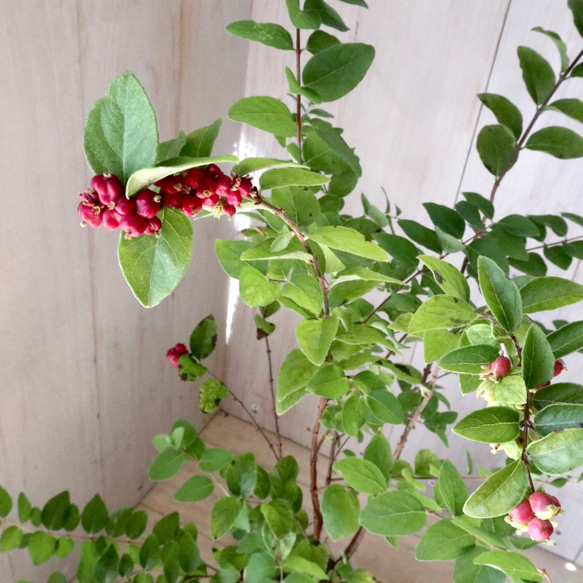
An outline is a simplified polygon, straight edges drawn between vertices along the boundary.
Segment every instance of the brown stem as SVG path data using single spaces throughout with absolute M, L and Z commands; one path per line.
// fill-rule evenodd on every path
M 302 124 L 301 119 L 302 115 L 301 108 L 301 94 L 296 94 L 296 118 L 297 134 L 298 156 L 298 162 L 302 163 Z M 301 83 L 301 55 L 300 30 L 298 27 L 296 30 L 296 44 L 295 48 L 296 60 L 296 79 L 299 86 Z
M 310 457 L 310 490 L 313 509 L 313 513 L 314 537 L 316 541 L 320 540 L 323 522 L 320 505 L 318 490 L 318 473 L 317 469 L 318 455 L 322 442 L 318 439 L 320 427 L 320 422 L 327 403 L 327 399 L 322 397 L 319 402 L 316 420 L 312 430 L 312 435 Z
M 524 145 L 538 119 L 543 112 L 553 96 L 561 85 L 567 78 L 571 72 L 583 55 L 583 49 L 575 58 L 565 72 L 561 73 L 555 85 L 552 90 L 546 98 L 537 108 L 533 117 L 514 148 L 515 155 L 516 153 L 517 155 Z M 502 180 L 512 166 L 508 166 L 495 180 L 490 196 L 490 201 L 494 202 L 497 191 Z
M 270 347 L 268 334 L 265 336 L 266 352 L 268 363 L 269 383 L 272 400 L 272 409 L 274 421 L 275 431 L 277 441 L 278 459 L 283 458 L 283 449 L 278 417 L 276 406 L 276 398 L 273 373 L 272 352 Z
M 574 237 L 568 238 L 550 243 L 545 243 L 526 249 L 528 252 L 536 250 L 547 247 L 551 247 L 566 244 L 575 241 L 583 239 L 583 235 L 579 235 Z

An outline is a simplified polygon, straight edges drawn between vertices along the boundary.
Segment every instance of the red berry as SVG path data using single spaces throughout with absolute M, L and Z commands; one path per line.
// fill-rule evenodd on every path
M 115 208 L 116 212 L 123 216 L 127 216 L 135 214 L 136 210 L 136 203 L 134 199 L 129 199 L 122 197 L 116 201 Z
M 168 194 L 179 193 L 184 193 L 184 177 L 180 174 L 168 176 L 156 182 L 155 181 L 155 186 L 160 187 L 161 191 Z
M 223 205 L 222 210 L 225 215 L 231 216 L 235 214 L 236 210 L 235 206 L 234 206 L 227 203 Z
M 179 343 L 174 347 L 167 351 L 166 357 L 171 364 L 174 368 L 178 368 L 178 363 L 181 356 L 189 353 L 189 352 L 185 345 L 181 343 Z
M 102 221 L 102 226 L 107 230 L 116 230 L 119 226 L 120 221 L 122 216 L 114 210 L 108 208 L 103 212 Z
M 214 164 L 211 164 L 206 167 L 205 173 L 207 176 L 211 176 L 215 178 L 217 178 L 223 175 L 222 171 L 218 166 Z
M 184 181 L 187 186 L 194 189 L 198 189 L 204 178 L 206 174 L 201 169 L 197 168 L 192 168 L 187 174 Z
M 83 201 L 88 203 L 92 205 L 97 204 L 99 204 L 98 198 L 94 190 L 90 188 L 88 192 L 79 193 L 79 196 L 82 200 Z
M 242 202 L 242 198 L 241 194 L 237 191 L 230 191 L 226 196 L 226 200 L 228 204 L 235 206 L 239 206 Z
M 232 186 L 232 182 L 229 176 L 224 175 L 219 177 L 216 190 L 216 193 L 220 195 L 226 197 L 231 192 Z
M 247 197 L 250 195 L 253 185 L 252 186 L 252 181 L 248 178 L 240 178 L 239 181 L 238 187 L 238 191 L 243 197 Z
M 219 201 L 220 198 L 218 194 L 212 194 L 212 195 L 205 198 L 202 202 L 203 206 L 206 207 L 210 208 L 214 208 Z
M 150 219 L 149 223 L 144 232 L 144 234 L 148 235 L 152 235 L 157 233 L 161 230 L 162 226 L 162 224 L 161 220 L 157 217 L 152 217 L 154 218 Z
M 164 197 L 163 202 L 164 206 L 181 209 L 183 204 L 183 200 L 185 195 L 181 192 L 174 193 L 167 193 Z
M 190 194 L 183 197 L 182 209 L 184 213 L 188 216 L 192 216 L 196 215 L 203 205 L 203 201 L 194 194 Z
M 508 358 L 504 356 L 499 356 L 491 365 L 491 372 L 495 377 L 500 378 L 505 377 L 509 372 L 511 368 L 511 362 Z
M 123 195 L 124 189 L 123 185 L 117 176 L 108 173 L 94 176 L 91 181 L 91 186 L 96 192 L 101 203 L 108 206 L 116 202 L 119 197 Z
M 131 237 L 138 237 L 144 233 L 149 224 L 149 220 L 137 214 L 123 216 L 120 221 L 120 225 L 121 229 Z
M 554 364 L 554 372 L 553 376 L 555 377 L 561 373 L 565 368 L 564 364 L 561 360 L 557 359 Z
M 548 540 L 552 534 L 554 530 L 553 526 L 549 520 L 542 520 L 535 517 L 531 521 L 528 525 L 528 533 L 531 538 L 536 541 L 541 542 Z
M 83 202 L 78 205 L 78 213 L 82 221 L 82 226 L 89 224 L 90 226 L 95 228 L 100 226 L 102 222 L 101 209 L 98 207 L 89 205 Z
M 513 523 L 520 525 L 528 524 L 535 516 L 530 505 L 529 501 L 525 499 L 512 510 L 510 511 L 509 516 Z
M 203 181 L 200 188 L 198 190 L 199 196 L 204 193 L 204 196 L 207 196 L 215 194 L 218 183 L 218 178 L 214 178 L 210 176 L 206 176 Z
M 537 491 L 530 495 L 529 500 L 530 505 L 536 517 L 542 520 L 548 520 L 556 516 L 561 509 L 560 501 L 557 498 L 542 491 Z
M 147 189 L 139 192 L 135 199 L 136 203 L 136 210 L 137 214 L 145 218 L 150 219 L 154 218 L 161 208 L 161 196 Z

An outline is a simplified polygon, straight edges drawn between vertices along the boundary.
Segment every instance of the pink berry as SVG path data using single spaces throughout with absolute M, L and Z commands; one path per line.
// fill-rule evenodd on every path
M 136 212 L 141 216 L 148 219 L 154 218 L 161 208 L 161 196 L 147 189 L 139 192 L 135 199 L 136 203 Z
M 198 189 L 202 182 L 205 176 L 205 172 L 198 168 L 192 168 L 187 174 L 184 181 L 187 186 L 194 189 Z
M 98 207 L 89 205 L 83 202 L 81 202 L 78 207 L 78 213 L 82 221 L 82 226 L 89 224 L 90 226 L 95 228 L 100 226 L 102 222 L 101 209 Z
M 241 194 L 237 191 L 230 191 L 226 196 L 226 200 L 229 205 L 238 206 L 242 203 L 242 198 Z
M 553 496 L 541 491 L 537 491 L 530 495 L 529 500 L 530 505 L 536 517 L 542 520 L 548 520 L 556 516 L 560 512 L 561 508 L 559 500 Z
M 129 199 L 122 197 L 116 201 L 115 208 L 116 212 L 123 216 L 127 216 L 135 214 L 136 210 L 136 203 L 134 199 Z
M 181 343 L 179 343 L 174 347 L 167 351 L 166 357 L 171 364 L 174 368 L 178 368 L 178 363 L 181 356 L 189 353 L 189 352 L 185 345 Z
M 225 215 L 231 216 L 235 214 L 236 210 L 235 206 L 234 206 L 227 203 L 223 205 L 222 210 Z
M 149 224 L 149 220 L 137 214 L 123 216 L 120 221 L 120 226 L 123 231 L 129 236 L 135 238 L 141 236 L 145 231 Z
M 511 368 L 511 362 L 508 358 L 504 356 L 499 356 L 491 365 L 491 374 L 498 378 L 502 378 L 506 376 L 509 372 Z
M 213 208 L 214 208 L 219 201 L 219 197 L 220 198 L 218 194 L 212 194 L 204 199 L 202 202 L 204 207 Z
M 252 181 L 248 178 L 241 178 L 240 180 L 239 178 L 238 191 L 242 197 L 247 197 L 250 195 L 252 188 Z
M 194 194 L 190 194 L 183 197 L 182 208 L 183 212 L 188 216 L 192 216 L 196 215 L 203 205 L 203 201 Z
M 119 226 L 120 220 L 122 216 L 113 209 L 108 208 L 103 212 L 102 221 L 102 226 L 107 230 L 112 230 L 110 231 L 116 230 Z
M 541 542 L 548 540 L 552 534 L 554 530 L 553 526 L 549 520 L 542 520 L 535 517 L 531 521 L 528 525 L 528 533 L 531 538 L 536 541 Z
M 149 223 L 144 232 L 144 234 L 148 235 L 152 235 L 157 233 L 161 230 L 162 226 L 162 224 L 161 220 L 157 217 L 152 217 L 154 218 L 150 219 Z
M 229 176 L 224 175 L 219 177 L 217 184 L 216 193 L 222 196 L 226 197 L 231 192 L 232 186 L 232 182 Z
M 517 507 L 510 511 L 509 516 L 513 523 L 520 525 L 528 524 L 535 516 L 533 511 L 528 500 L 526 499 L 521 502 Z
M 566 370 L 564 364 L 561 360 L 557 359 L 554 364 L 554 372 L 553 376 L 555 377 L 560 374 L 563 370 Z
M 123 195 L 124 189 L 123 185 L 117 176 L 108 173 L 94 176 L 91 181 L 91 186 L 96 192 L 101 203 L 108 206 L 116 202 L 119 197 Z

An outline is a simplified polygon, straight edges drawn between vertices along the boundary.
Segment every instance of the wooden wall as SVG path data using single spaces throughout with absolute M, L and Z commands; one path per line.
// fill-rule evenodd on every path
M 566 2 L 517 0 L 419 0 L 412 2 L 388 0 L 369 2 L 370 10 L 335 3 L 352 30 L 339 35 L 346 41 L 361 41 L 375 45 L 376 59 L 363 83 L 347 98 L 329 105 L 338 125 L 345 128 L 345 139 L 362 159 L 363 175 L 348 207 L 360 209 L 360 191 L 384 209 L 383 186 L 391 202 L 401 207 L 404 217 L 430 223 L 421 203 L 429 201 L 451 205 L 463 191 L 476 191 L 488 196 L 493 182 L 474 149 L 478 128 L 495 121 L 491 113 L 481 107 L 475 94 L 486 91 L 502 93 L 514 101 L 529 120 L 535 109 L 524 87 L 515 48 L 524 43 L 542 52 L 557 69 L 558 55 L 550 40 L 530 30 L 538 25 L 561 33 L 573 57 L 583 44 L 574 27 Z M 526 152 L 500 188 L 497 199 L 499 217 L 510 212 L 541 214 L 569 210 L 583 213 L 580 191 L 583 175 L 582 160 L 561 162 L 543 153 Z M 234 331 L 229 348 L 228 382 L 254 404 L 258 421 L 273 428 L 263 343 L 255 340 L 251 322 L 254 312 L 241 303 L 235 313 Z M 293 66 L 293 55 L 255 45 L 250 47 L 246 94 L 286 97 L 287 85 L 282 72 L 285 65 Z M 451 450 L 447 450 L 434 435 L 420 427 L 411 434 L 405 457 L 409 459 L 422 447 L 431 447 L 465 471 L 467 448 L 480 466 L 500 465 L 503 461 L 490 455 L 488 447 L 472 447 L 468 442 L 450 434 Z M 570 559 L 583 559 L 583 542 L 576 528 L 583 511 L 581 486 L 563 489 L 560 495 L 569 509 L 561 518 L 555 551 Z M 317 400 L 307 398 L 279 421 L 285 435 L 308 446 Z M 271 339 L 276 371 L 295 341 L 295 315 L 275 316 L 278 329 Z M 284 155 L 272 137 L 258 130 L 243 128 L 242 147 L 248 155 Z M 267 0 L 254 0 L 253 17 L 258 21 L 287 23 L 284 3 Z M 477 407 L 473 395 L 462 399 L 456 386 L 447 386 L 446 394 L 462 414 Z M 583 361 L 578 355 L 569 357 L 567 380 L 577 381 L 583 372 Z M 583 96 L 583 81 L 573 80 L 559 96 Z M 559 114 L 548 114 L 539 127 L 560 123 L 582 131 Z M 583 280 L 577 260 L 564 276 Z M 581 306 L 562 312 L 580 320 Z M 422 357 L 413 351 L 405 357 L 419 365 Z M 390 436 L 394 444 L 400 434 L 398 426 Z M 236 403 L 227 408 L 238 415 Z M 364 448 L 355 442 L 353 449 Z
M 186 341 L 194 323 L 212 312 L 224 322 L 227 290 L 214 257 L 213 239 L 218 234 L 226 237 L 234 228 L 227 220 L 198 222 L 195 235 L 196 272 L 192 267 L 172 297 L 153 310 L 145 310 L 135 301 L 118 268 L 116 250 L 118 233 L 79 228 L 77 193 L 87 188 L 91 174 L 85 163 L 82 147 L 83 123 L 91 105 L 104 94 L 110 81 L 127 69 L 135 72 L 154 102 L 163 141 L 176 135 L 179 128 L 189 131 L 223 117 L 231 103 L 243 94 L 247 49 L 222 30 L 228 22 L 250 16 L 251 0 L 133 0 L 127 3 L 110 0 L 28 0 L 0 2 L 0 202 L 1 206 L 0 253 L 0 483 L 16 495 L 23 488 L 37 505 L 66 488 L 77 503 L 83 505 L 98 491 L 112 509 L 138 502 L 151 486 L 145 472 L 155 453 L 150 436 L 169 430 L 175 419 L 185 415 L 201 425 L 205 420 L 197 410 L 197 392 L 180 381 L 165 359 L 165 350 L 179 341 Z M 45 581 L 51 569 L 31 569 L 27 553 L 0 557 L 0 581 L 8 583 L 20 578 Z M 237 125 L 226 122 L 216 148 L 231 153 L 240 133 Z M 225 351 L 220 348 L 212 366 L 221 369 Z

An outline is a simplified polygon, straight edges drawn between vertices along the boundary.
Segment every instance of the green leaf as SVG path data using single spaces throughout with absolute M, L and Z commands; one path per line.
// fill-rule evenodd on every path
M 184 483 L 174 495 L 174 499 L 181 502 L 196 502 L 204 500 L 210 496 L 214 489 L 214 482 L 205 476 L 193 476 Z
M 521 137 L 523 121 L 520 110 L 511 102 L 506 98 L 500 95 L 489 93 L 482 93 L 477 95 L 481 102 L 493 112 L 499 124 L 508 127 L 512 132 L 516 141 Z
M 253 553 L 250 558 L 244 573 L 244 581 L 247 583 L 268 583 L 274 580 L 279 571 L 278 564 L 271 556 L 265 553 Z
M 97 562 L 94 569 L 94 575 L 97 581 L 105 583 L 109 583 L 114 581 L 118 578 L 119 558 L 116 549 L 114 545 L 110 545 L 105 552 L 101 556 Z
M 300 573 L 308 575 L 315 578 L 319 581 L 324 580 L 329 580 L 329 578 L 324 570 L 317 564 L 300 556 L 294 555 L 289 555 L 283 562 L 284 569 L 293 573 Z
M 503 270 L 491 259 L 481 255 L 478 259 L 478 265 L 479 283 L 481 291 L 492 314 L 498 322 L 506 331 L 511 332 L 516 330 L 520 327 L 522 320 L 522 301 L 520 293 L 515 283 L 507 278 Z
M 23 532 L 19 526 L 13 525 L 6 528 L 2 533 L 0 540 L 0 552 L 6 552 L 18 548 L 23 538 Z
M 343 370 L 339 367 L 330 363 L 326 363 L 320 369 L 309 381 L 306 388 L 307 391 L 329 399 L 338 399 L 347 393 L 349 389 L 349 383 Z
M 442 249 L 442 246 L 435 232 L 420 224 L 414 221 L 401 219 L 397 222 L 407 236 L 413 241 L 420 244 L 429 249 L 437 253 L 441 253 Z
M 220 118 L 211 124 L 197 129 L 186 135 L 186 142 L 180 153 L 181 156 L 193 158 L 202 158 L 211 156 L 213 147 L 223 122 Z
M 240 286 L 240 297 L 246 304 L 252 307 L 269 305 L 275 301 L 279 296 L 281 291 L 280 286 L 277 282 L 270 281 L 258 270 L 252 267 L 243 267 L 241 271 L 239 284 Z
M 103 501 L 99 495 L 95 495 L 85 507 L 81 515 L 81 523 L 84 530 L 89 534 L 94 534 L 101 531 L 107 526 L 109 515 L 106 507 Z
M 384 536 L 399 536 L 411 534 L 422 529 L 426 521 L 425 509 L 419 500 L 409 493 L 404 491 L 392 491 L 383 493 L 369 499 L 368 504 L 360 514 L 360 524 L 370 532 Z
M 544 436 L 556 431 L 560 431 L 570 428 L 579 428 L 583 427 L 583 404 L 555 404 L 547 406 L 536 415 L 534 421 L 537 432 L 542 436 Z
M 477 193 L 469 192 L 464 192 L 463 195 L 468 202 L 479 209 L 486 218 L 492 219 L 494 215 L 494 207 L 491 201 L 483 196 Z
M 158 143 L 158 133 L 155 113 L 142 86 L 133 73 L 126 72 L 111 83 L 105 96 L 96 102 L 87 117 L 84 132 L 84 148 L 87 161 L 94 174 L 113 173 L 125 183 L 132 174 L 141 168 L 150 167 L 156 163 Z
M 308 39 L 306 46 L 307 50 L 312 54 L 315 54 L 330 47 L 334 45 L 341 44 L 338 38 L 326 32 L 319 30 L 312 33 Z M 311 114 L 314 114 L 313 110 Z
M 290 19 L 294 27 L 301 29 L 319 29 L 321 22 L 321 20 L 318 14 L 310 11 L 301 11 L 298 0 L 286 0 L 286 3 Z
M 471 305 L 464 301 L 456 297 L 445 295 L 438 295 L 430 298 L 421 305 L 417 310 L 410 321 L 409 328 L 410 334 L 418 336 L 431 329 L 449 329 L 462 327 L 476 317 L 476 315 Z
M 475 491 L 471 494 L 464 506 L 464 513 L 475 518 L 491 518 L 504 515 L 517 506 L 523 499 L 528 487 L 528 474 L 522 460 L 518 460 L 496 471 Z
M 488 565 L 501 571 L 507 575 L 513 583 L 535 582 L 542 583 L 543 577 L 539 572 L 535 565 L 527 558 L 519 553 L 507 551 L 488 551 L 481 554 L 474 559 L 474 563 L 480 565 Z
M 543 331 L 538 325 L 534 324 L 529 329 L 525 338 L 522 353 L 522 360 L 523 366 L 522 373 L 527 389 L 534 389 L 545 384 L 553 378 L 555 358 L 550 345 Z
M 283 285 L 282 295 L 289 298 L 314 316 L 318 316 L 322 312 L 323 298 L 322 290 L 316 277 L 300 272 L 294 272 L 289 282 Z
M 294 50 L 293 40 L 288 31 L 280 25 L 271 23 L 260 23 L 250 20 L 244 20 L 231 23 L 226 27 L 226 31 L 236 36 L 249 40 L 256 41 L 268 46 L 284 50 Z
M 355 533 L 359 526 L 358 517 L 359 519 L 360 507 L 358 499 L 354 491 L 346 490 L 342 485 L 334 484 L 326 488 L 322 497 L 321 508 L 324 524 L 332 541 L 337 541 Z
M 336 29 L 340 31 L 348 31 L 348 28 L 338 13 L 322 0 L 306 0 L 304 6 L 304 10 L 315 13 L 320 17 L 322 24 Z
M 48 583 L 68 583 L 68 581 L 67 577 L 60 572 L 56 572 L 52 573 L 48 580 Z
M 475 344 L 461 347 L 453 350 L 444 355 L 438 362 L 439 367 L 445 370 L 458 373 L 479 374 L 482 370 L 482 366 L 492 363 L 498 356 L 499 351 L 497 347 L 484 344 Z
M 557 359 L 583 348 L 583 321 L 572 322 L 560 328 L 553 332 L 547 337 L 554 355 Z
M 573 98 L 568 98 L 564 99 L 560 99 L 553 102 L 547 106 L 547 110 L 557 111 L 563 113 L 569 117 L 583 123 L 583 103 L 581 100 Z
M 454 583 L 504 583 L 506 580 L 505 574 L 502 572 L 485 565 L 475 565 L 473 561 L 475 557 L 483 553 L 485 551 L 481 546 L 465 553 L 462 557 L 458 558 L 455 564 L 454 575 Z
M 299 228 L 303 229 L 314 223 L 320 214 L 320 209 L 318 201 L 314 194 L 307 190 L 296 187 L 290 187 L 288 188 L 278 188 L 272 192 L 271 202 L 277 207 L 283 209 L 290 220 L 296 224 Z
M 393 466 L 393 462 L 390 443 L 386 437 L 381 433 L 375 433 L 372 437 L 364 452 L 364 459 L 371 462 L 380 469 L 383 475 L 388 482 L 391 472 Z
M 125 532 L 127 536 L 131 539 L 135 539 L 140 537 L 144 532 L 147 526 L 148 520 L 148 516 L 147 512 L 143 510 L 140 510 L 133 513 L 133 514 L 128 520 L 125 526 Z
M 306 386 L 309 380 L 314 376 L 318 369 L 309 361 L 301 350 L 295 349 L 288 354 L 280 370 L 277 381 L 276 398 L 277 414 L 282 415 L 294 405 L 307 393 Z
M 487 443 L 502 443 L 516 439 L 520 435 L 519 418 L 519 414 L 517 410 L 501 406 L 492 406 L 471 413 L 458 422 L 453 428 L 453 432 L 462 437 L 475 441 Z
M 309 238 L 320 244 L 355 255 L 377 261 L 388 262 L 388 257 L 385 251 L 380 247 L 374 243 L 367 241 L 363 235 L 356 230 L 346 227 L 337 226 L 337 227 L 328 226 L 322 227 L 309 234 Z
M 453 516 L 459 516 L 463 515 L 463 507 L 468 496 L 467 489 L 463 480 L 456 468 L 449 460 L 445 460 L 441 465 L 439 477 L 439 489 L 443 502 Z
M 415 558 L 420 561 L 443 561 L 455 559 L 463 555 L 468 548 L 475 545 L 475 537 L 471 535 L 464 530 L 453 524 L 450 519 L 445 519 L 431 525 L 424 533 L 420 540 L 415 553 Z
M 358 437 L 360 430 L 366 421 L 366 404 L 364 398 L 357 394 L 351 394 L 345 402 L 342 411 L 342 425 L 345 433 L 353 437 Z
M 348 146 L 341 134 L 341 130 L 334 128 L 328 123 L 319 119 L 311 119 L 311 125 L 315 133 L 347 166 L 351 168 L 359 178 L 362 174 L 362 170 L 360 164 L 359 159 L 355 154 L 353 149 Z
M 476 146 L 481 159 L 486 168 L 495 176 L 499 177 L 512 167 L 517 158 L 517 153 L 515 148 L 516 144 L 514 136 L 510 129 L 502 125 L 489 125 L 482 128 L 478 136 Z
M 375 391 L 365 397 L 366 403 L 375 417 L 383 423 L 400 424 L 405 422 L 404 414 L 399 400 L 389 391 L 384 389 Z
M 301 186 L 316 186 L 326 184 L 331 180 L 325 175 L 300 168 L 281 168 L 277 169 L 268 170 L 262 174 L 259 180 L 261 189 L 264 190 L 269 190 L 286 187 Z
M 261 513 L 274 536 L 279 539 L 283 539 L 295 530 L 295 524 L 294 513 L 288 501 L 283 499 L 275 499 L 269 503 L 260 505 Z
M 583 36 L 583 0 L 568 0 L 568 5 L 573 14 L 574 22 L 576 28 L 581 36 Z
M 481 520 L 476 519 L 466 516 L 453 519 L 453 523 L 463 529 L 488 545 L 502 549 L 510 549 L 511 547 L 507 537 L 508 530 L 505 521 L 502 519 L 491 520 L 485 521 L 483 525 Z M 498 525 L 503 525 L 501 529 Z
M 434 203 L 422 203 L 428 213 L 433 224 L 447 234 L 459 240 L 463 235 L 465 228 L 465 223 L 459 214 L 454 210 L 447 206 Z
M 249 241 L 234 241 L 217 239 L 215 242 L 215 251 L 220 264 L 227 275 L 234 278 L 239 279 L 242 268 L 249 264 L 240 258 L 241 254 L 253 246 L 253 243 Z
M 13 504 L 10 496 L 6 490 L 0 485 L 0 517 L 4 517 L 8 515 L 12 509 Z
M 539 54 L 531 48 L 520 46 L 517 50 L 524 81 L 528 92 L 533 100 L 537 105 L 541 105 L 549 96 L 553 90 L 556 82 L 555 75 L 549 63 Z
M 257 481 L 257 465 L 255 457 L 252 453 L 246 453 L 235 456 L 227 468 L 224 475 L 229 491 L 234 495 L 246 498 L 254 491 Z
M 334 463 L 333 469 L 342 475 L 347 484 L 359 492 L 375 494 L 374 493 L 386 492 L 387 487 L 387 481 L 378 467 L 371 462 L 364 459 L 353 457 L 347 457 Z
M 211 512 L 210 525 L 210 534 L 213 539 L 217 539 L 223 536 L 232 530 L 235 525 L 240 514 L 244 506 L 244 502 L 235 498 L 223 497 L 216 501 Z
M 149 479 L 155 482 L 168 480 L 179 473 L 182 467 L 184 457 L 181 451 L 174 449 L 166 449 L 159 454 L 154 460 L 149 469 L 148 473 Z
M 542 472 L 552 475 L 564 475 L 583 465 L 583 429 L 579 428 L 570 428 L 558 433 L 552 433 L 537 441 L 532 442 L 527 448 L 527 452 L 530 458 Z
M 450 332 L 446 329 L 433 329 L 425 332 L 423 337 L 424 359 L 426 363 L 434 362 L 440 359 L 445 354 L 459 347 L 461 336 L 462 335 Z
M 55 538 L 41 531 L 38 531 L 33 533 L 28 541 L 28 547 L 31 559 L 34 565 L 39 565 L 44 563 L 53 557 L 55 550 L 56 541 Z
M 180 538 L 178 553 L 178 560 L 181 568 L 187 573 L 195 571 L 200 561 L 200 552 L 193 536 L 189 532 L 184 532 L 181 539 Z
M 535 409 L 540 410 L 550 405 L 559 404 L 583 404 L 583 385 L 572 383 L 557 383 L 540 389 L 535 393 L 533 403 Z
M 311 362 L 319 367 L 323 362 L 335 337 L 339 322 L 338 317 L 332 316 L 328 318 L 312 320 L 304 320 L 299 323 L 296 328 L 296 337 L 299 345 L 302 351 Z
M 540 130 L 531 135 L 525 146 L 527 149 L 546 152 L 559 159 L 569 159 L 578 158 L 583 156 L 583 138 L 575 132 L 567 128 L 556 126 L 552 126 Z
M 190 339 L 190 351 L 197 360 L 201 360 L 209 356 L 214 351 L 217 340 L 217 327 L 215 319 L 213 315 L 210 315 L 199 322 L 191 334 Z
M 296 135 L 297 131 L 296 124 L 288 107 L 280 100 L 266 96 L 256 96 L 239 99 L 230 109 L 228 115 L 231 120 L 244 123 L 273 134 L 279 137 L 292 137 Z
M 572 262 L 573 258 L 566 252 L 563 246 L 545 246 L 543 251 L 545 258 L 551 262 L 556 265 L 562 270 L 567 270 L 570 266 Z
M 50 530 L 60 530 L 65 526 L 67 510 L 68 512 L 70 505 L 70 499 L 69 492 L 65 491 L 52 498 L 47 502 L 42 511 L 42 521 L 45 527 Z
M 436 282 L 446 294 L 465 300 L 469 300 L 470 294 L 469 286 L 465 278 L 458 269 L 449 263 L 434 257 L 425 255 L 421 255 L 417 258 L 422 262 L 433 272 Z
M 250 157 L 242 160 L 232 168 L 232 173 L 241 176 L 267 168 L 302 168 L 306 169 L 309 167 L 297 164 L 290 160 L 283 160 L 274 158 L 256 157 Z
M 554 309 L 581 301 L 583 298 L 583 286 L 573 281 L 555 277 L 540 277 L 532 280 L 521 288 L 520 292 L 522 297 L 524 312 L 529 313 Z
M 308 88 L 314 90 L 325 102 L 337 100 L 351 91 L 362 81 L 374 59 L 375 51 L 372 46 L 360 43 L 346 43 L 332 46 L 314 55 L 305 65 L 302 76 L 303 85 Z
M 552 40 L 558 50 L 561 62 L 561 74 L 568 70 L 569 65 L 569 61 L 566 44 L 564 42 L 558 34 L 552 31 L 544 29 L 540 27 L 536 27 L 531 30 L 537 32 L 542 33 Z
M 182 149 L 186 143 L 186 135 L 183 130 L 179 130 L 179 135 L 175 138 L 158 144 L 157 155 L 157 164 L 180 156 Z
M 199 469 L 207 473 L 212 473 L 217 472 L 227 467 L 231 463 L 233 456 L 231 452 L 222 448 L 206 448 L 201 456 L 199 464 Z
M 174 290 L 182 278 L 191 261 L 193 237 L 192 223 L 183 213 L 177 210 L 166 207 L 159 213 L 163 225 L 158 237 L 145 235 L 129 240 L 121 237 L 118 249 L 119 262 L 124 276 L 134 295 L 144 307 L 153 307 L 158 304 Z
M 20 493 L 18 499 L 18 515 L 20 523 L 25 523 L 30 520 L 32 507 L 28 499 L 24 493 Z M 2 508 L 2 489 L 0 485 L 0 516 L 3 516 L 1 508 Z

